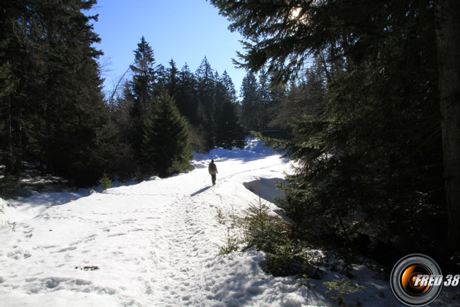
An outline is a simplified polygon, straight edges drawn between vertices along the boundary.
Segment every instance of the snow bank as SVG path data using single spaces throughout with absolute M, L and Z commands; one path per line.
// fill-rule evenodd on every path
M 246 188 L 255 194 L 263 199 L 272 203 L 275 203 L 275 199 L 279 197 L 284 197 L 284 191 L 277 189 L 277 183 L 281 183 L 287 185 L 287 182 L 282 178 L 269 178 L 271 179 L 263 178 L 262 178 L 248 182 L 242 183 Z
M 33 218 L 41 214 L 49 207 L 62 205 L 78 199 L 82 197 L 88 196 L 88 189 L 81 189 L 75 192 L 45 193 L 35 193 L 28 197 L 20 197 L 17 199 L 11 199 L 7 201 L 3 200 L 0 201 L 0 210 L 3 206 L 3 215 L 0 211 L 0 226 L 8 222 L 12 223 L 25 221 Z
M 194 159 L 197 161 L 207 161 L 212 159 L 217 160 L 233 159 L 237 159 L 247 161 L 254 159 L 275 155 L 276 154 L 269 149 L 263 146 L 263 141 L 256 138 L 248 137 L 246 140 L 246 146 L 242 149 L 236 149 L 231 150 L 219 148 L 212 150 L 208 153 L 204 154 L 194 153 Z

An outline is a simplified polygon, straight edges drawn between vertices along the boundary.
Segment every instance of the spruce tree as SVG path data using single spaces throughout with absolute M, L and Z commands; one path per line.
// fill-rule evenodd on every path
M 171 97 L 175 98 L 177 101 L 177 97 L 179 93 L 179 71 L 174 60 L 169 61 L 170 66 L 171 67 L 166 70 L 165 83 L 165 87 Z
M 226 100 L 232 102 L 232 103 L 236 103 L 237 102 L 237 98 L 236 91 L 234 84 L 230 76 L 226 70 L 223 73 L 220 81 L 222 82 L 226 90 Z
M 179 90 L 177 94 L 176 99 L 177 106 L 182 114 L 194 125 L 198 125 L 197 118 L 198 99 L 197 94 L 197 82 L 195 76 L 191 71 L 188 65 L 186 63 L 181 70 L 179 74 Z
M 229 100 L 229 95 L 228 97 L 227 89 L 220 76 L 218 72 L 215 72 L 215 107 L 213 116 L 214 116 L 217 126 L 218 124 L 219 118 L 222 111 L 223 104 L 227 101 Z
M 149 112 L 149 116 L 145 120 L 145 130 L 143 139 L 142 152 L 144 159 L 150 168 L 161 177 L 167 177 L 173 174 L 187 170 L 189 167 L 189 163 L 192 158 L 190 146 L 190 137 L 188 127 L 186 121 L 180 114 L 173 99 L 167 92 L 163 92 L 155 103 L 154 112 Z
M 250 131 L 253 130 L 258 131 L 262 126 L 262 110 L 260 90 L 260 85 L 253 73 L 248 73 L 244 78 L 242 83 L 241 90 L 241 109 L 242 113 L 241 118 L 246 131 Z
M 231 78 L 225 70 L 221 78 L 216 72 L 216 106 L 215 115 L 217 128 L 216 141 L 216 146 L 231 149 L 234 147 L 242 148 L 244 145 L 245 134 L 244 136 L 244 129 L 240 122 L 237 107 L 236 92 Z
M 259 77 L 259 83 L 260 87 L 259 88 L 260 106 L 261 110 L 260 121 L 260 125 L 261 129 L 267 129 L 269 123 L 271 119 L 270 117 L 269 110 L 272 105 L 271 91 L 269 81 L 270 81 L 265 72 L 262 70 Z
M 132 117 L 133 101 L 130 83 L 126 81 L 123 86 L 122 94 L 116 98 L 110 116 L 110 122 L 116 136 L 116 139 L 110 148 L 112 154 L 108 162 L 107 171 L 112 174 L 115 174 L 121 180 L 132 178 L 137 171 L 139 166 L 134 155 L 132 142 L 134 130 Z
M 206 139 L 209 150 L 215 147 L 216 135 L 216 120 L 215 116 L 216 108 L 216 82 L 214 70 L 212 68 L 206 57 L 205 57 L 196 72 L 197 86 L 197 90 L 199 102 L 197 110 L 198 124 L 200 126 L 206 131 Z
M 287 189 L 287 197 L 283 205 L 303 230 L 324 240 L 339 237 L 346 242 L 352 242 L 359 233 L 374 236 L 390 244 L 397 244 L 403 253 L 431 247 L 431 239 L 441 243 L 446 237 L 447 229 L 436 225 L 447 225 L 446 209 L 449 216 L 451 233 L 458 238 L 458 228 L 453 221 L 458 219 L 458 203 L 446 207 L 444 195 L 441 136 L 438 85 L 438 67 L 435 30 L 439 21 L 450 23 L 458 7 L 451 1 L 444 1 L 452 10 L 439 11 L 441 19 L 435 19 L 436 7 L 433 1 L 305 1 L 244 2 L 233 0 L 210 0 L 232 21 L 231 29 L 239 31 L 247 40 L 245 54 L 241 54 L 239 65 L 253 72 L 265 67 L 275 83 L 286 82 L 298 76 L 314 56 L 320 61 L 327 80 L 327 105 L 311 115 L 306 114 L 293 122 L 294 139 L 289 142 L 272 140 L 271 145 L 287 150 L 287 154 L 300 162 L 296 174 L 288 177 L 291 184 Z M 450 52 L 455 49 L 455 39 L 448 40 L 438 37 L 442 43 L 447 43 L 446 55 L 455 66 L 458 61 Z M 429 228 L 437 230 L 427 238 L 419 238 L 420 230 Z M 454 27 L 442 29 L 440 33 L 450 35 L 456 31 Z M 449 84 L 451 78 L 440 79 L 441 84 Z M 447 155 L 455 166 L 455 159 L 450 151 Z M 459 195 L 447 189 L 447 197 Z M 446 181 L 455 182 L 456 172 Z M 446 116 L 445 120 L 452 124 L 454 120 Z M 447 142 L 459 143 L 452 137 Z M 446 122 L 442 129 L 450 129 Z M 312 85 L 309 92 L 319 85 Z
M 132 80 L 130 83 L 131 93 L 128 97 L 133 100 L 132 102 L 131 119 L 133 123 L 133 130 L 131 133 L 131 142 L 137 161 L 141 163 L 141 147 L 143 142 L 144 126 L 144 116 L 149 112 L 154 100 L 154 82 L 156 81 L 155 60 L 153 50 L 145 39 L 146 38 L 142 37 L 137 49 L 134 51 L 135 55 L 135 61 L 131 68 L 134 75 Z
M 237 112 L 236 105 L 230 101 L 226 101 L 222 107 L 221 115 L 219 117 L 218 129 L 217 146 L 227 149 L 239 148 L 243 148 L 245 144 L 245 136 L 244 129 L 239 120 Z
M 93 44 L 99 41 L 89 22 L 98 16 L 86 16 L 82 11 L 90 9 L 97 1 L 69 1 L 53 2 L 28 0 L 11 2 L 2 10 L 3 18 L 2 32 L 5 39 L 0 47 L 4 50 L 2 62 L 8 65 L 9 75 L 5 85 L 8 90 L 13 85 L 14 90 L 6 92 L 1 101 L 2 115 L 5 115 L 6 164 L 11 172 L 19 172 L 23 157 L 41 161 L 43 172 L 61 174 L 81 185 L 91 184 L 99 178 L 103 167 L 104 159 L 101 146 L 101 136 L 97 131 L 106 124 L 105 108 L 101 91 L 102 80 L 99 75 L 99 68 L 95 60 L 102 53 L 94 48 Z
M 281 98 L 278 105 L 272 111 L 270 125 L 287 131 L 291 130 L 291 125 L 295 119 L 299 119 L 306 115 L 313 116 L 317 116 L 323 114 L 327 106 L 326 93 L 326 82 L 324 77 L 319 68 L 311 69 L 307 69 L 304 76 L 295 82 L 291 82 L 285 91 L 286 96 Z

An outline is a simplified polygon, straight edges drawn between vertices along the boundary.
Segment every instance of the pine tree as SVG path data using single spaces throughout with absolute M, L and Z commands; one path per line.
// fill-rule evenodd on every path
M 237 112 L 236 105 L 230 101 L 226 101 L 223 105 L 220 117 L 219 118 L 218 131 L 217 146 L 227 149 L 239 148 L 243 148 L 245 144 L 245 138 L 244 129 L 239 120 Z
M 226 70 L 223 73 L 220 81 L 222 82 L 226 90 L 226 100 L 232 102 L 232 103 L 236 103 L 237 101 L 236 90 L 233 82 L 230 76 Z
M 269 125 L 288 131 L 291 129 L 291 124 L 295 119 L 299 119 L 303 116 L 307 115 L 312 116 L 318 116 L 324 113 L 327 106 L 326 93 L 326 82 L 319 68 L 315 68 L 307 69 L 304 76 L 295 82 L 291 82 L 289 87 L 286 92 L 286 96 L 281 99 L 276 107 L 271 110 L 273 119 Z
M 222 79 L 218 73 L 219 72 L 215 72 L 215 103 L 215 107 L 213 116 L 215 119 L 217 126 L 218 124 L 220 115 L 222 111 L 223 104 L 230 99 L 228 93 L 227 94 L 227 89 Z
M 243 148 L 245 136 L 243 127 L 240 122 L 237 107 L 236 92 L 231 78 L 225 70 L 221 78 L 216 72 L 216 107 L 215 114 L 217 130 L 216 137 L 216 146 L 228 149 L 232 149 L 234 147 Z
M 342 1 L 272 2 L 265 3 L 212 0 L 213 4 L 220 8 L 220 12 L 232 21 L 231 29 L 239 31 L 248 40 L 245 44 L 247 52 L 241 55 L 239 65 L 255 72 L 265 67 L 275 83 L 291 81 L 301 73 L 314 55 L 319 61 L 327 79 L 327 105 L 313 115 L 300 117 L 293 124 L 294 139 L 289 142 L 271 140 L 272 146 L 287 150 L 288 155 L 300 162 L 297 173 L 287 178 L 291 181 L 284 206 L 306 231 L 327 240 L 338 236 L 350 243 L 359 232 L 374 236 L 395 245 L 394 236 L 399 235 L 399 247 L 407 252 L 430 247 L 430 239 L 443 241 L 447 229 L 433 225 L 446 225 L 443 179 L 441 136 L 439 129 L 440 119 L 437 70 L 439 65 L 436 59 L 436 7 L 432 1 L 381 1 L 367 2 L 351 0 Z M 419 231 L 426 228 L 437 229 L 428 240 L 420 240 Z M 458 218 L 458 204 L 447 208 L 452 221 Z M 304 89 L 310 91 L 321 86 L 314 82 Z M 452 233 L 460 233 L 454 222 L 450 223 Z M 454 64 L 458 62 L 448 51 L 446 55 Z M 455 13 L 458 7 L 445 0 Z M 440 12 L 451 21 L 453 15 Z M 447 197 L 458 194 L 447 191 Z M 445 32 L 452 34 L 454 26 Z M 441 79 L 441 84 L 450 82 Z M 307 225 L 321 225 L 314 228 Z M 459 45 L 448 43 L 450 47 Z
M 134 130 L 132 118 L 133 101 L 130 83 L 128 81 L 123 84 L 123 90 L 120 96 L 115 99 L 114 106 L 110 115 L 111 125 L 113 128 L 116 139 L 111 145 L 110 150 L 112 154 L 106 168 L 109 173 L 114 174 L 121 180 L 133 178 L 135 173 L 137 173 L 139 166 L 134 155 L 132 142 Z
M 182 114 L 194 125 L 198 125 L 197 118 L 198 99 L 197 94 L 197 82 L 194 74 L 190 70 L 189 66 L 186 63 L 179 74 L 179 90 L 177 94 L 176 99 L 177 106 Z
M 253 73 L 248 73 L 244 78 L 242 83 L 241 90 L 242 101 L 241 102 L 241 108 L 242 114 L 241 119 L 246 131 L 250 131 L 253 130 L 258 131 L 262 126 L 262 111 L 263 113 L 261 102 L 262 104 L 260 93 L 260 85 L 257 80 Z
M 166 70 L 165 83 L 165 87 L 168 92 L 170 96 L 177 100 L 177 97 L 179 93 L 179 85 L 180 87 L 179 80 L 179 71 L 177 67 L 176 68 L 176 64 L 172 59 L 169 63 L 171 67 Z
M 269 116 L 269 110 L 272 105 L 271 91 L 269 83 L 269 80 L 264 71 L 262 70 L 259 77 L 259 83 L 260 85 L 259 90 L 260 102 L 261 114 L 260 123 L 261 129 L 267 129 L 270 121 L 271 119 Z
M 100 41 L 88 21 L 98 17 L 86 16 L 82 11 L 90 9 L 97 1 L 78 1 L 54 3 L 30 0 L 11 3 L 2 10 L 4 23 L 2 29 L 5 40 L 1 48 L 6 51 L 2 63 L 6 63 L 10 72 L 5 88 L 15 87 L 13 91 L 7 92 L 0 103 L 5 115 L 6 164 L 11 172 L 19 172 L 23 157 L 40 160 L 44 172 L 61 174 L 81 185 L 95 182 L 100 176 L 104 161 L 102 154 L 101 137 L 97 131 L 106 124 L 106 112 L 101 91 L 102 82 L 99 75 L 99 68 L 95 60 L 102 53 L 94 48 L 93 44 Z
M 216 135 L 216 120 L 215 116 L 216 112 L 216 83 L 215 74 L 211 66 L 206 57 L 205 57 L 196 72 L 198 101 L 197 115 L 198 125 L 202 127 L 206 132 L 206 139 L 209 150 L 215 147 Z
M 144 126 L 144 116 L 149 112 L 154 100 L 154 84 L 156 80 L 155 62 L 154 53 L 152 49 L 143 36 L 135 52 L 135 64 L 130 66 L 134 74 L 133 79 L 130 84 L 131 88 L 131 93 L 128 97 L 133 100 L 132 104 L 131 119 L 133 123 L 133 130 L 131 134 L 131 142 L 136 158 L 139 163 L 142 159 L 141 154 L 141 147 L 143 142 Z
M 190 137 L 186 121 L 180 114 L 172 97 L 164 91 L 155 103 L 155 113 L 150 112 L 146 119 L 142 150 L 144 159 L 155 173 L 162 177 L 167 177 L 173 174 L 187 170 L 189 167 L 189 163 L 192 158 L 190 146 Z

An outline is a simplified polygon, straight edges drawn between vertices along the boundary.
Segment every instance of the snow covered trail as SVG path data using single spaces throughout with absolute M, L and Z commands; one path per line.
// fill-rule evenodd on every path
M 64 306 L 211 306 L 215 307 L 248 306 L 266 307 L 271 306 L 299 307 L 304 306 L 337 306 L 322 282 L 349 278 L 325 266 L 321 267 L 323 280 L 310 280 L 311 288 L 298 286 L 301 280 L 291 277 L 273 277 L 263 271 L 260 266 L 265 260 L 264 254 L 251 249 L 243 253 L 235 252 L 225 256 L 218 255 L 220 246 L 224 245 L 228 225 L 219 224 L 218 213 L 228 220 L 234 215 L 240 215 L 259 198 L 245 187 L 251 188 L 269 201 L 279 194 L 272 181 L 284 179 L 285 172 L 290 172 L 290 163 L 250 142 L 245 150 L 237 151 L 216 150 L 194 161 L 195 170 L 166 179 L 153 178 L 138 184 L 114 188 L 84 197 L 77 193 L 58 193 L 59 195 L 37 195 L 17 201 L 8 201 L 9 207 L 0 199 L 0 307 L 31 306 L 59 307 Z M 401 306 L 393 296 L 388 282 L 381 279 L 378 273 L 363 265 L 354 265 L 352 273 L 355 277 L 351 283 L 367 287 L 364 292 L 351 295 L 346 299 L 349 306 Z M 206 170 L 211 158 L 215 159 L 219 173 L 216 186 L 211 187 L 211 178 Z M 453 301 L 447 297 L 436 302 L 440 306 L 448 306 Z M 278 209 L 274 204 L 268 203 L 274 210 Z M 321 255 L 323 251 L 313 251 Z M 53 202 L 58 205 L 49 206 Z
M 282 178 L 289 165 L 278 156 L 270 156 L 216 159 L 219 172 L 217 185 L 211 188 L 206 166 L 209 161 L 196 162 L 197 169 L 189 173 L 162 180 L 157 178 L 134 185 L 109 189 L 106 193 L 90 195 L 63 205 L 51 207 L 32 219 L 19 222 L 14 230 L 7 226 L 0 227 L 0 296 L 2 306 L 238 306 L 273 306 L 277 302 L 298 307 L 300 301 L 305 302 L 296 292 L 298 288 L 290 278 L 275 281 L 263 272 L 257 264 L 263 260 L 263 254 L 254 251 L 222 257 L 218 255 L 218 246 L 223 244 L 227 229 L 216 221 L 217 207 L 227 215 L 243 211 L 256 196 L 245 188 L 242 183 L 260 178 Z M 279 287 L 285 287 L 290 291 L 280 291 Z

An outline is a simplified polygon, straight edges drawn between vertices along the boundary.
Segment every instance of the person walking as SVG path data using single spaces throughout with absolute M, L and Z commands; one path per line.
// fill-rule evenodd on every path
M 218 173 L 216 165 L 214 162 L 214 160 L 212 160 L 208 167 L 209 174 L 211 175 L 212 180 L 212 184 L 215 185 L 216 179 L 216 174 Z

